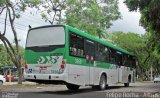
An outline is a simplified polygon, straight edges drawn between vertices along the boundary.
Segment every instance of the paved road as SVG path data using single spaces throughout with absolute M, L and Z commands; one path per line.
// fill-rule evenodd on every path
M 151 97 L 148 97 L 148 96 L 152 96 L 152 98 L 160 98 L 159 94 L 160 95 L 160 83 L 151 83 L 151 82 L 145 82 L 146 83 L 136 82 L 136 83 L 132 83 L 130 87 L 125 87 L 123 85 L 118 84 L 113 86 L 111 85 L 106 90 L 103 91 L 93 90 L 91 87 L 81 87 L 80 90 L 77 91 L 69 91 L 64 85 L 27 85 L 26 83 L 25 85 L 11 85 L 11 86 L 5 85 L 5 86 L 0 87 L 0 92 L 1 92 L 0 98 L 121 98 L 123 96 L 124 98 L 128 98 L 138 97 L 140 98 L 141 97 L 142 98 L 142 96 L 147 96 L 147 97 L 143 97 L 143 98 L 151 98 Z M 9 97 L 9 96 L 12 96 L 12 97 Z

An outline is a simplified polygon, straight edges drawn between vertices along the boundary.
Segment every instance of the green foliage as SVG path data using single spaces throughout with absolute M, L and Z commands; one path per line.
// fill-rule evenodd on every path
M 159 12 L 160 6 L 159 0 L 126 0 L 125 2 L 128 7 L 130 10 L 131 11 L 135 11 L 139 10 L 141 14 L 141 17 L 140 22 L 143 27 L 149 32 L 150 32 L 152 37 L 151 36 L 153 43 L 154 41 L 154 45 L 159 48 L 158 49 L 159 53 L 160 51 L 160 47 L 159 49 L 160 43 L 160 20 L 159 15 L 160 17 L 160 10 Z
M 7 52 L 6 48 L 2 45 L 4 44 L 0 44 L 0 55 L 1 53 L 0 58 L 0 66 L 11 66 L 12 65 L 13 66 L 14 65 L 8 53 Z M 24 54 L 24 48 L 22 47 L 20 47 L 20 54 L 22 58 Z M 14 47 L 13 45 L 14 49 L 16 49 L 15 46 Z M 22 60 L 22 59 L 21 58 L 21 60 Z
M 145 39 L 143 38 L 144 37 L 138 34 L 132 33 L 115 32 L 114 32 L 115 33 L 111 34 L 112 40 L 115 44 L 123 48 L 128 50 L 129 51 L 134 52 L 134 53 L 136 56 L 138 60 L 140 65 L 142 65 L 142 64 L 144 60 L 146 55 L 145 48 Z
M 0 65 L 2 66 L 9 65 L 13 65 L 13 64 L 8 54 L 7 53 L 6 49 L 5 48 L 1 43 L 0 45 L 0 50 L 1 48 L 0 55 L 1 53 L 0 58 Z
M 6 2 L 6 0 L 0 0 L 0 7 L 4 6 L 4 5 Z
M 27 6 L 24 1 L 21 1 L 19 5 L 18 3 L 19 10 L 20 9 L 23 11 L 25 11 Z
M 160 55 L 159 55 L 157 50 L 154 50 L 151 55 L 151 60 L 150 58 L 148 63 L 153 66 L 154 70 L 154 74 L 157 75 L 159 75 L 160 73 L 160 66 L 159 68 L 160 62 Z
M 38 9 L 37 10 L 45 21 L 47 21 L 51 24 L 61 24 L 62 20 L 62 11 L 65 11 L 66 7 L 66 2 L 68 1 L 64 0 L 25 0 L 25 4 L 29 7 L 34 8 Z
M 50 22 L 52 24 L 60 24 L 64 23 L 72 26 L 87 32 L 93 35 L 97 36 L 102 37 L 105 32 L 112 24 L 111 22 L 120 18 L 120 13 L 118 10 L 118 0 L 48 0 L 44 1 L 38 0 L 30 0 L 28 1 L 26 0 L 26 2 L 29 6 L 30 7 L 34 7 L 38 9 L 38 11 L 40 11 L 42 18 L 43 19 L 46 21 Z
M 34 7 L 34 6 L 38 7 L 38 5 L 42 3 L 42 0 L 22 0 L 26 3 L 24 4 L 29 4 L 29 7 Z M 47 0 L 47 1 L 48 1 L 49 0 Z
M 141 35 L 133 33 L 129 32 L 131 33 L 116 32 L 115 31 L 112 35 L 112 39 L 114 42 L 115 43 L 120 46 L 128 50 L 129 51 L 134 51 L 136 54 L 136 49 L 138 48 L 141 49 L 139 48 L 144 48 L 145 45 L 144 40 L 144 39 Z
M 66 18 L 65 23 L 82 30 L 87 32 L 93 35 L 98 36 L 103 33 L 104 33 L 106 29 L 107 29 L 112 25 L 111 21 L 118 20 L 116 19 L 120 18 L 120 12 L 118 10 L 118 0 L 100 0 L 102 1 L 94 0 L 69 0 L 67 4 L 68 5 L 65 16 L 66 16 Z
M 153 43 L 149 40 L 151 40 L 151 34 L 148 32 L 147 31 L 145 35 L 141 35 L 133 33 L 131 33 L 116 32 L 112 33 L 108 36 L 116 45 L 128 50 L 129 51 L 134 52 L 135 55 L 137 59 L 138 64 L 137 68 L 138 74 L 143 75 L 141 76 L 145 76 L 146 73 L 145 72 L 149 70 L 151 66 L 155 69 L 154 70 L 155 74 L 156 74 L 160 73 L 160 67 L 158 67 L 160 63 L 160 55 L 157 54 L 157 49 L 152 47 Z
M 48 20 L 47 17 L 47 15 L 45 13 L 41 13 L 42 20 L 43 18 L 46 22 Z

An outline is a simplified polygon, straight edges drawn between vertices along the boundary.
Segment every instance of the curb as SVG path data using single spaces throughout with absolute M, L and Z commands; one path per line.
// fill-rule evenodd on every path
M 18 82 L 5 82 L 3 85 L 5 86 L 12 85 L 18 85 Z M 22 82 L 22 85 L 36 85 L 38 83 L 31 82 L 25 81 L 27 82 Z

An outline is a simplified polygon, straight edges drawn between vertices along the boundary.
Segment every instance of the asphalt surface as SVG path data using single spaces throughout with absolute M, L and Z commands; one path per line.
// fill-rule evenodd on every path
M 0 98 L 160 98 L 160 83 L 144 82 L 135 82 L 137 83 L 132 83 L 131 82 L 130 87 L 125 87 L 121 84 L 111 85 L 108 87 L 103 91 L 96 90 L 91 88 L 92 87 L 80 87 L 80 89 L 76 91 L 71 91 L 66 88 L 65 85 L 52 85 L 34 84 L 30 84 L 16 85 L 18 84 L 10 85 L 4 85 L 0 87 Z

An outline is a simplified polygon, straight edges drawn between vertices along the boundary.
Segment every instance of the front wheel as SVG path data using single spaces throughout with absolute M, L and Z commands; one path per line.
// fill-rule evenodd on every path
M 78 85 L 71 84 L 67 83 L 66 86 L 69 90 L 78 90 L 80 86 Z

